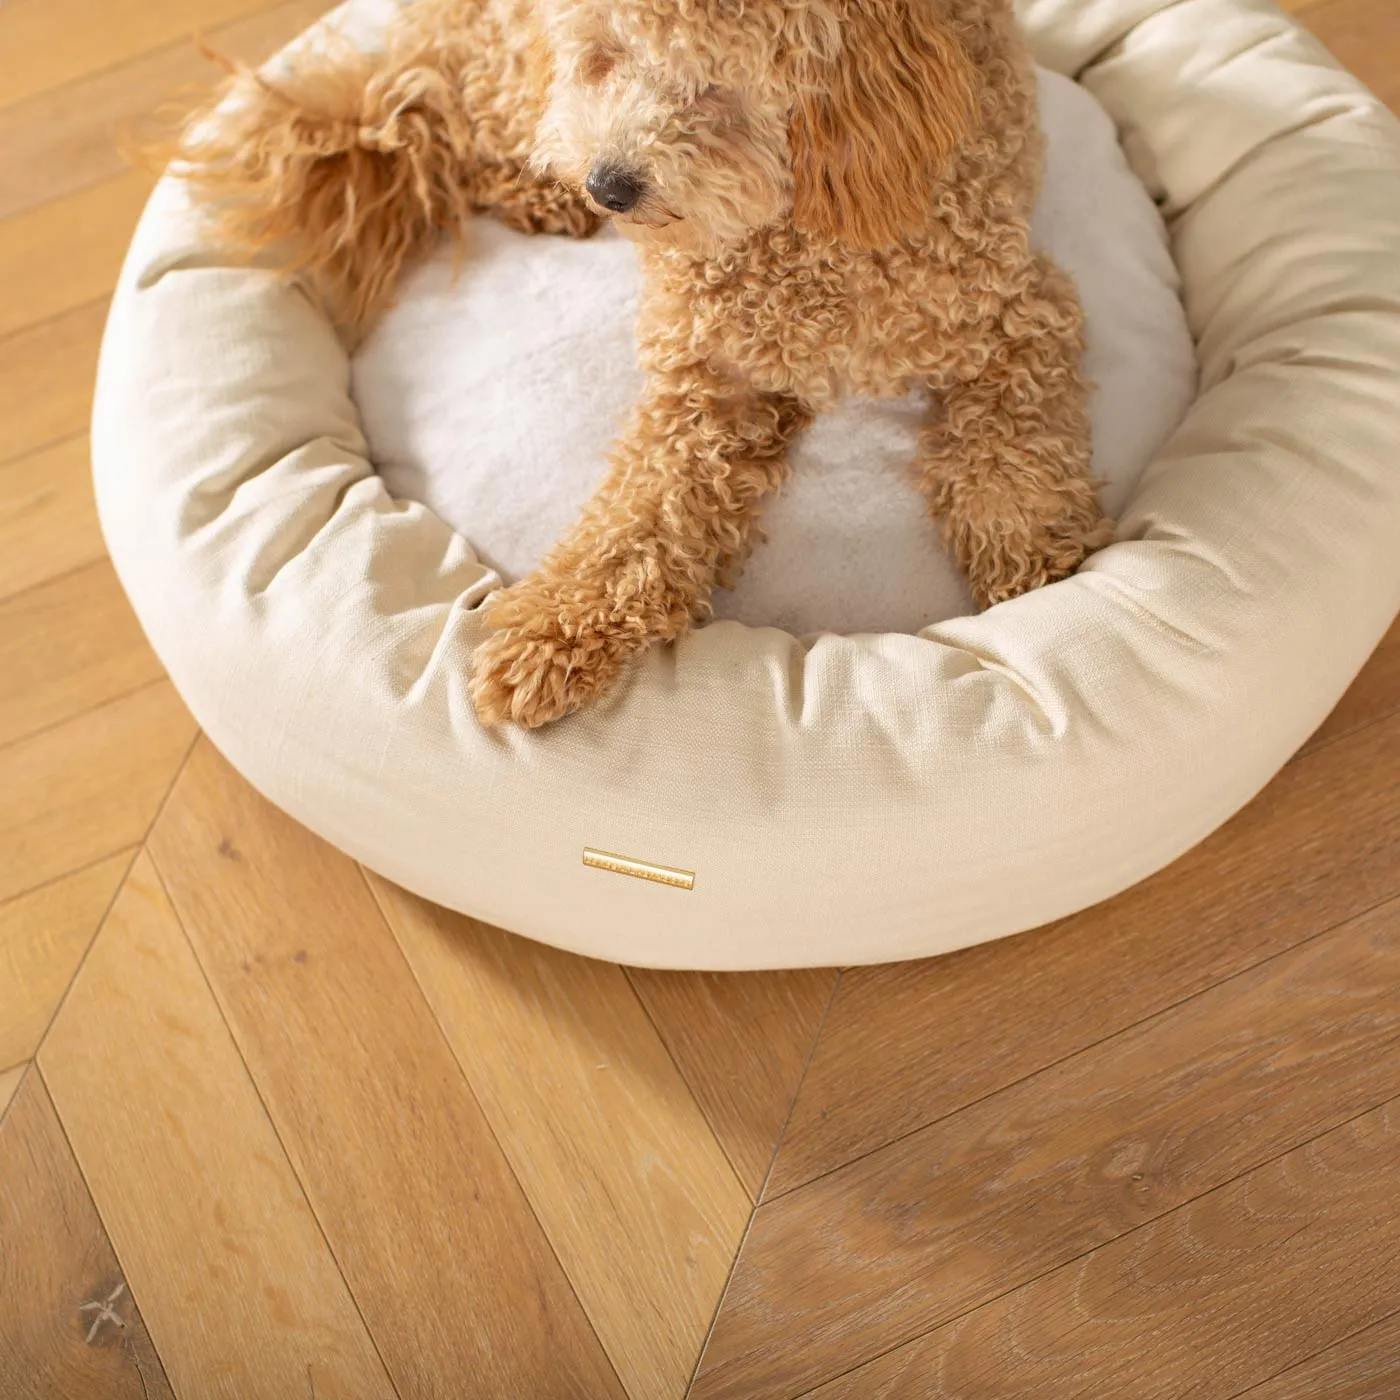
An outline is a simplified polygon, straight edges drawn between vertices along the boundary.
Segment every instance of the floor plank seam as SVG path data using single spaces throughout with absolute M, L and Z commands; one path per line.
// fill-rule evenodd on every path
M 633 979 L 631 968 L 623 966 L 621 971 L 634 998 L 690 1096 L 692 1101 L 752 1207 L 758 1203 L 751 1193 L 738 1166 L 710 1114 L 695 1092 L 683 1067 L 673 1052 L 645 997 L 640 994 Z
M 349 1299 L 394 1395 L 404 1399 L 380 1346 L 379 1341 L 369 1324 L 307 1188 L 304 1178 L 247 1059 L 226 1006 L 182 917 L 164 873 L 153 852 L 147 849 L 148 834 L 142 845 L 177 925 L 222 1022 L 226 1033 L 269 1127 L 288 1166 L 308 1213 L 343 1284 Z M 191 753 L 202 735 L 197 735 Z M 180 772 L 190 759 L 188 754 Z M 168 793 L 162 811 L 169 801 Z
M 68 725 L 89 717 L 143 692 L 172 682 L 167 674 L 162 675 L 50 723 L 41 726 L 0 744 L 0 754 Z
M 80 74 L 37 92 L 31 93 L 16 102 L 0 105 L 0 119 L 13 120 L 28 106 L 60 99 L 71 90 L 118 75 L 124 70 L 133 68 L 185 48 L 199 49 L 203 40 L 282 8 L 281 0 L 234 19 L 222 22 L 208 31 L 202 27 L 118 61 Z M 34 204 L 28 208 L 42 207 Z
M 741 1237 L 684 1393 L 687 1397 L 693 1392 L 707 1350 L 712 1339 L 759 1208 L 764 1203 L 766 1189 L 803 1086 L 812 1063 L 844 976 L 845 969 L 838 969 L 832 988 L 815 1031 L 801 1072 L 794 1087 L 784 1119 L 779 1131 L 767 1171 Z
M 1206 1190 L 1085 1249 L 1019 1281 L 1013 1286 L 983 1299 L 971 1307 L 962 1309 L 861 1359 L 845 1369 L 825 1377 L 815 1386 L 789 1396 L 783 1400 L 805 1400 L 817 1390 L 860 1370 L 955 1323 L 1030 1287 L 1041 1280 L 1072 1266 L 1105 1248 L 1131 1238 L 1146 1228 L 1156 1225 L 1258 1172 L 1369 1115 L 1392 1106 L 1400 1107 L 1400 1096 L 1393 1096 L 1370 1106 L 1252 1164 Z M 1337 1338 L 1318 1351 L 1319 1355 L 1346 1338 Z M 1375 1319 L 1367 1327 L 1374 1325 L 1385 1319 Z
M 104 1218 L 95 1195 L 82 1170 L 81 1163 L 64 1121 L 52 1088 L 42 1070 L 37 1049 L 30 1070 L 37 1075 L 52 1108 L 53 1117 L 57 1124 L 65 1146 L 100 1226 L 104 1237 L 120 1270 L 124 1290 L 130 1297 L 144 1324 L 146 1320 L 139 1301 L 127 1280 L 127 1267 L 118 1253 L 108 1223 Z M 127 1340 L 123 1337 L 122 1350 L 130 1356 L 133 1368 L 141 1382 L 143 1393 L 149 1399 L 149 1391 L 138 1360 L 133 1352 L 128 1351 Z M 168 1378 L 169 1368 L 146 1324 L 146 1338 L 163 1371 Z M 118 888 L 118 894 L 123 887 L 130 873 L 130 868 Z M 133 863 L 139 853 L 139 849 L 133 856 Z M 107 916 L 105 912 L 102 923 L 105 923 Z M 174 1395 L 174 1388 L 171 1384 L 170 1389 Z M 115 903 L 115 894 L 111 903 Z M 0 1125 L 4 1119 L 0 1117 Z
M 1341 732 L 1305 746 L 1290 758 L 1288 762 L 1289 766 L 1308 760 L 1317 754 L 1325 752 L 1337 744 L 1350 739 L 1392 719 L 1400 712 L 1400 697 L 1397 697 L 1395 703 L 1371 718 Z
M 482 1115 L 482 1120 L 517 1185 L 526 1204 L 600 1348 L 614 1374 L 623 1393 L 631 1396 L 631 1400 L 653 1400 L 652 1392 L 636 1395 L 629 1391 L 618 1367 L 592 1315 L 587 1301 L 539 1213 L 529 1191 L 517 1172 L 513 1161 L 467 1071 L 466 1066 L 459 1057 L 451 1037 L 436 1012 L 414 964 L 400 938 L 395 922 L 381 899 L 375 883 L 384 877 L 370 878 L 372 873 L 359 862 L 354 862 L 401 957 L 407 966 L 419 996 L 426 1004 L 439 1035 L 447 1045 L 470 1094 Z M 749 1206 L 740 1240 L 746 1235 L 753 1218 L 753 1206 L 742 1177 L 698 1099 L 694 1091 L 652 1018 L 645 998 L 641 996 L 632 980 L 629 969 L 619 964 L 606 964 L 621 972 L 629 995 L 634 999 L 648 1027 L 655 1036 L 668 1064 L 674 1069 L 680 1084 L 716 1146 L 736 1189 Z M 722 1287 L 688 1378 L 676 1396 L 656 1396 L 655 1400 L 682 1400 L 687 1393 L 722 1302 L 724 1289 Z M 733 1268 L 732 1258 L 724 1281 L 726 1287 Z
M 113 141 L 124 163 L 120 169 L 91 179 L 7 212 L 0 223 L 17 220 L 37 214 L 67 199 L 73 199 L 125 178 L 135 170 L 145 170 L 155 179 L 159 178 L 159 172 L 153 172 L 127 159 L 121 152 L 119 142 Z M 56 313 L 11 329 L 5 333 L 6 337 L 39 327 L 58 316 L 72 314 L 91 301 L 74 305 Z M 5 114 L 0 108 L 0 117 Z
M 142 835 L 133 850 L 124 872 L 105 908 L 47 1023 L 34 1052 L 34 1060 L 36 1064 L 43 1046 L 60 1015 L 116 902 L 129 880 L 136 861 L 144 849 L 152 830 L 169 801 L 175 786 L 189 761 L 201 734 L 198 729 L 172 775 L 164 793 Z M 69 878 L 75 871 L 57 878 Z
M 85 311 L 89 311 L 106 302 L 110 302 L 115 292 L 114 288 L 83 301 L 42 316 L 36 319 L 0 332 L 0 352 L 3 352 L 8 342 L 40 331 L 58 321 Z M 24 452 L 13 457 L 0 460 L 0 467 L 29 455 L 30 449 L 26 448 Z
M 208 30 L 201 25 L 172 39 L 123 58 L 119 61 L 86 71 L 48 87 L 27 94 L 16 102 L 0 105 L 0 117 L 7 116 L 38 100 L 59 96 L 70 88 L 119 73 L 123 69 L 172 51 L 184 45 L 198 42 L 208 33 L 215 34 L 229 28 L 247 23 L 282 7 L 281 0 L 258 6 L 225 20 Z M 328 4 L 327 9 L 334 8 L 333 4 Z
M 73 442 L 90 436 L 90 429 L 85 425 L 60 436 L 31 447 L 27 447 L 20 453 L 11 457 L 0 459 L 0 472 L 21 467 L 31 458 L 57 449 Z
M 45 880 L 37 885 L 20 890 L 0 901 L 0 913 L 11 905 L 40 893 L 97 867 L 128 849 L 132 850 L 134 860 L 140 849 L 140 844 L 122 843 L 115 848 L 77 866 Z
M 19 1095 L 18 1090 L 22 1086 L 24 1075 L 21 1075 L 20 1085 L 16 1085 L 16 1090 L 0 1108 L 0 1130 L 4 1127 L 5 1120 Z M 0 1073 L 7 1073 L 13 1069 L 23 1067 L 26 1074 L 35 1070 L 35 1061 L 32 1059 L 20 1061 Z
M 83 571 L 105 563 L 111 563 L 104 549 L 102 553 L 55 573 L 46 575 L 9 592 L 0 591 L 0 606 L 19 599 L 32 592 L 63 583 Z M 47 725 L 18 737 L 22 739 L 56 726 Z M 77 718 L 88 711 L 80 711 L 68 718 Z M 122 698 L 134 692 L 129 691 L 115 698 Z M 6 740 L 4 747 L 19 740 Z M 163 675 L 156 680 L 168 678 Z
M 1333 1341 L 1307 1356 L 1231 1395 L 1223 1400 L 1245 1400 L 1252 1394 L 1295 1371 L 1300 1370 L 1353 1340 L 1400 1318 L 1400 1308 L 1376 1319 Z M 1397 1375 L 1400 1375 L 1400 1358 L 1396 1361 Z
M 759 1204 L 768 1205 L 830 1177 L 996 1096 L 1135 1030 L 1283 957 L 1288 956 L 1356 921 L 1369 917 L 1390 904 L 1400 902 L 1399 888 L 1375 902 L 1311 933 L 1255 962 L 1236 970 L 1094 1040 L 1087 1041 L 1064 1054 L 926 1121 L 770 1196 L 762 1195 Z
M 693 1392 L 705 1357 L 724 1306 L 725 1301 L 756 1218 L 759 1206 L 755 1205 L 750 1211 L 715 1308 L 682 1395 L 682 1400 L 687 1400 Z
M 110 564 L 110 558 L 105 553 L 100 556 L 84 561 L 58 572 L 24 585 L 13 591 L 6 593 L 0 593 L 0 605 L 16 602 L 35 592 L 71 579 L 87 570 L 93 570 L 104 564 Z M 40 733 L 68 720 L 61 720 L 19 737 L 26 738 L 33 734 Z M 130 694 L 149 685 L 168 678 L 164 673 L 156 682 L 147 682 L 124 694 Z M 68 718 L 77 718 L 88 711 L 80 711 Z M 2 747 L 6 747 L 19 740 L 8 740 Z
M 33 1062 L 37 1065 L 40 1052 L 54 1024 L 60 1015 L 97 939 L 131 874 L 144 844 L 144 839 L 134 847 L 119 880 L 80 956 L 75 967 L 50 1015 L 33 1053 Z M 69 872 L 58 879 L 70 878 L 75 872 Z M 124 847 L 103 859 L 110 859 Z
M 773 1153 L 758 1195 L 758 1205 L 768 1202 L 768 1187 L 801 1094 L 844 980 L 847 969 L 838 969 L 831 991 L 809 1048 L 807 1056 L 791 1097 L 786 1114 L 778 1134 Z
M 355 865 L 394 948 L 407 967 L 412 983 L 425 1006 L 438 1035 L 446 1046 L 467 1092 L 475 1105 L 485 1129 L 506 1167 L 555 1262 L 615 1379 L 621 1394 L 630 1395 L 614 1360 L 555 1243 L 540 1216 L 470 1078 L 420 981 L 417 971 L 404 949 L 374 886 L 362 864 L 356 860 Z M 640 1396 L 630 1400 L 643 1400 Z

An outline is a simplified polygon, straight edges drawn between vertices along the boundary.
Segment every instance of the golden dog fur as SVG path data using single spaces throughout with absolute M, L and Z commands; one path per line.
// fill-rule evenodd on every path
M 201 188 L 217 236 L 300 274 L 353 340 L 386 304 L 405 265 L 485 211 L 523 230 L 586 236 L 604 213 L 583 190 L 591 170 L 625 170 L 641 196 L 617 221 L 639 247 L 646 286 L 637 339 L 647 384 L 601 486 L 573 530 L 532 574 L 488 601 L 490 634 L 476 651 L 471 691 L 482 721 L 541 725 L 595 700 L 652 641 L 674 639 L 708 615 L 710 591 L 744 562 L 762 503 L 784 481 L 788 446 L 814 414 L 845 392 L 896 397 L 926 387 L 933 403 L 915 474 L 979 602 L 987 606 L 1068 574 L 1110 535 L 1090 479 L 1080 311 L 1072 283 L 1029 245 L 1028 223 L 1042 163 L 1032 66 L 1004 0 L 420 0 L 402 10 L 382 56 L 307 49 L 274 81 L 245 71 L 187 130 L 176 169 Z

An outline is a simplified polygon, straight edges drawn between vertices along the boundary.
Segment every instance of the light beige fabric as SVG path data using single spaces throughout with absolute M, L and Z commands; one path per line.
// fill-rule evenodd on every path
M 1204 379 L 1200 400 L 1143 480 L 1114 544 L 1072 581 L 918 636 L 793 637 L 725 622 L 652 656 L 615 703 L 536 735 L 480 730 L 465 695 L 469 658 L 492 575 L 424 508 L 391 501 L 365 461 L 341 346 L 303 296 L 260 273 L 223 267 L 201 247 L 177 186 L 162 185 L 139 232 L 111 315 L 94 425 L 98 498 L 113 557 L 158 651 L 212 739 L 274 801 L 389 878 L 489 921 L 587 954 L 649 965 L 720 968 L 865 962 L 933 954 L 1049 921 L 1125 888 L 1189 848 L 1251 797 L 1328 711 L 1400 607 L 1400 126 L 1267 0 L 1031 0 L 1022 9 L 1043 63 L 1079 77 L 1116 118 L 1135 168 L 1167 207 Z M 696 872 L 691 892 L 584 867 L 584 846 Z

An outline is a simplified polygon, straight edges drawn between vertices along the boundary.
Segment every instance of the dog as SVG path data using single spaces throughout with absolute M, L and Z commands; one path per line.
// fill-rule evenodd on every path
M 1043 162 L 1032 63 L 1007 0 L 417 0 L 401 9 L 378 56 L 333 44 L 303 49 L 277 78 L 242 70 L 186 131 L 176 161 L 221 242 L 299 276 L 353 342 L 391 300 L 403 269 L 484 212 L 524 231 L 586 237 L 608 218 L 638 246 L 645 284 L 636 337 L 646 387 L 612 453 L 607 476 L 573 529 L 529 576 L 491 597 L 469 685 L 482 723 L 540 726 L 596 701 L 652 642 L 674 640 L 708 616 L 711 590 L 730 582 L 757 538 L 760 509 L 786 478 L 788 448 L 812 417 L 845 393 L 889 397 L 927 389 L 931 406 L 913 472 L 980 606 L 989 606 L 1068 575 L 1112 536 L 1091 477 L 1081 312 L 1073 283 L 1030 245 L 1028 225 Z

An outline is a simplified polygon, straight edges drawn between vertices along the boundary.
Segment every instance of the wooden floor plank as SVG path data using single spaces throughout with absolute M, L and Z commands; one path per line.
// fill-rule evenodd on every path
M 0 109 L 102 71 L 153 50 L 268 7 L 268 0 L 104 0 L 98 5 L 89 0 L 15 0 L 0 8 Z
M 150 848 L 314 1209 L 399 1389 L 406 1396 L 459 1400 L 467 1384 L 484 1396 L 602 1400 L 623 1395 L 620 1385 L 356 866 L 266 803 L 202 740 L 153 831 Z
M 63 722 L 161 678 L 166 673 L 149 646 L 110 563 L 104 559 L 0 601 L 0 746 L 11 744 L 43 728 Z
M 155 183 L 152 175 L 131 169 L 115 178 L 0 222 L 0 283 L 7 291 L 0 305 L 0 336 L 5 336 L 73 310 L 112 292 L 139 216 Z
M 1400 31 L 1395 0 L 1317 0 L 1300 15 L 1301 21 L 1326 45 L 1342 64 L 1356 74 L 1393 109 L 1400 109 Z
M 757 1211 L 694 1390 L 695 1400 L 779 1400 L 906 1341 L 1198 1197 L 1400 1093 L 1400 900 L 1311 941 Z
M 106 296 L 0 340 L 0 420 L 5 426 L 4 440 L 0 444 L 0 463 L 9 463 L 78 435 L 85 439 L 90 418 L 99 347 L 108 309 Z M 27 466 L 41 469 L 45 462 L 38 458 Z
M 0 467 L 0 600 L 102 559 L 105 552 L 93 498 L 86 434 Z
M 0 1394 L 11 1400 L 171 1400 L 172 1393 L 142 1317 L 71 1154 L 47 1092 L 37 1072 L 27 1073 L 0 1128 L 0 1300 Z
M 778 1155 L 769 1194 L 787 1191 L 969 1103 L 1400 892 L 1400 720 L 1397 714 L 1295 761 L 1239 817 L 1170 868 L 1119 897 L 1054 927 L 921 963 L 853 970 L 844 975 Z
M 1231 1399 L 1235 1400 L 1391 1400 L 1400 1395 L 1400 1311 L 1311 1357 Z
M 1400 621 L 1396 621 L 1374 654 L 1337 706 L 1300 752 L 1305 754 L 1400 711 Z
M 1014 1292 L 815 1391 L 812 1400 L 1030 1400 L 1064 1396 L 1082 1400 L 1227 1400 L 1252 1385 L 1392 1312 L 1400 1289 L 1400 1215 L 1393 1208 L 1400 1191 L 1400 1105 L 1386 1105 Z
M 24 1064 L 18 1064 L 0 1072 L 0 1120 L 2 1120 L 10 1104 L 28 1065 Z
M 129 849 L 0 906 L 0 1068 L 32 1056 L 135 855 Z
M 179 41 L 78 82 L 0 109 L 0 149 L 8 153 L 0 171 L 0 220 L 120 174 L 126 164 L 119 149 L 124 139 L 140 132 L 134 124 L 174 98 L 189 103 L 194 92 L 210 87 L 220 74 L 190 41 Z M 293 0 L 206 32 L 206 41 L 220 55 L 257 63 L 305 28 L 327 8 L 323 0 Z
M 180 1400 L 392 1400 L 393 1390 L 150 863 L 143 854 L 119 896 L 38 1058 L 83 1171 Z
M 375 879 L 374 890 L 482 1107 L 627 1391 L 635 1399 L 682 1396 L 694 1368 L 750 1213 L 750 1201 L 621 969 L 543 947 L 464 918 Z
M 747 974 L 683 973 L 633 969 L 628 974 L 667 1046 L 753 1200 L 759 1197 L 838 974 L 829 969 Z
M 195 734 L 195 724 L 167 681 L 157 683 L 0 750 L 0 901 L 14 897 L 140 842 Z

